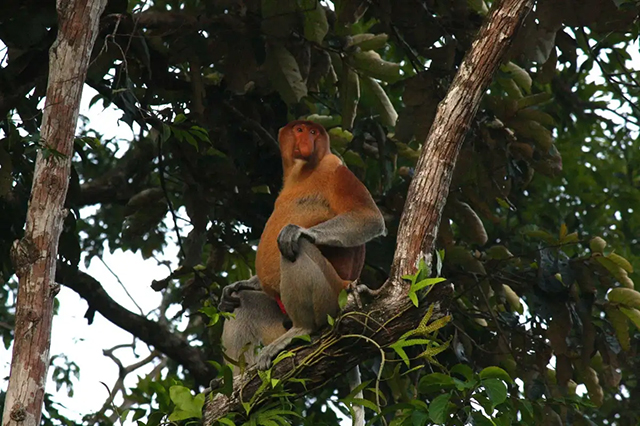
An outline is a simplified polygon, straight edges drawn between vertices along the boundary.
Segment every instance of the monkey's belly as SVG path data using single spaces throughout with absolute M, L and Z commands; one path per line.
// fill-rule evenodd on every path
M 328 220 L 335 216 L 328 211 L 320 212 L 323 214 L 311 214 L 307 211 L 298 211 L 296 215 L 279 215 L 276 209 L 265 226 L 258 248 L 256 256 L 256 272 L 265 292 L 273 297 L 279 296 L 280 272 L 280 253 L 277 243 L 277 238 L 283 227 L 289 224 L 294 224 L 304 228 L 308 228 Z M 341 278 L 352 281 L 359 276 L 364 262 L 364 246 L 345 248 L 338 247 L 320 246 L 320 250 L 334 267 Z

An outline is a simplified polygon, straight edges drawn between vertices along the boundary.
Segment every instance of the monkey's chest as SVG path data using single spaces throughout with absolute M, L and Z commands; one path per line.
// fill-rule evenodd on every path
M 321 194 L 311 194 L 306 196 L 286 198 L 281 197 L 277 200 L 275 208 L 266 225 L 260 240 L 256 257 L 256 271 L 264 290 L 273 296 L 279 295 L 280 265 L 280 254 L 277 244 L 277 237 L 284 226 L 292 224 L 307 228 L 311 227 L 335 217 L 334 213 L 325 197 Z
M 331 209 L 329 203 L 323 195 L 319 194 L 313 194 L 304 196 L 294 199 L 283 208 L 277 206 L 272 217 L 277 216 L 282 218 L 280 229 L 288 224 L 295 224 L 307 228 L 318 224 L 335 217 L 335 213 Z

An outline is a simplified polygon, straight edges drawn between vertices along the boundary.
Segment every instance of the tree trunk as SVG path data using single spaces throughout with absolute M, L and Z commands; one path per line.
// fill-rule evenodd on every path
M 485 93 L 524 19 L 532 7 L 534 0 L 504 0 L 494 5 L 492 12 L 485 21 L 471 47 L 465 56 L 447 94 L 439 106 L 416 167 L 416 172 L 409 188 L 405 206 L 398 230 L 398 241 L 391 272 L 391 281 L 400 282 L 403 275 L 410 274 L 416 270 L 418 262 L 423 259 L 430 265 L 442 212 L 448 196 L 452 177 L 457 157 L 471 123 L 476 114 L 482 97 Z
M 407 297 L 408 285 L 401 276 L 415 273 L 420 258 L 430 264 L 439 222 L 446 200 L 456 159 L 481 100 L 516 33 L 532 5 L 534 0 L 504 0 L 496 4 L 464 59 L 446 97 L 439 105 L 437 114 L 422 150 L 408 194 L 398 234 L 398 241 L 390 278 L 377 298 L 367 306 L 365 315 L 354 313 L 340 317 L 335 328 L 308 346 L 294 349 L 295 356 L 284 359 L 272 369 L 271 377 L 285 381 L 288 390 L 300 394 L 320 387 L 337 375 L 345 372 L 393 343 L 422 319 L 430 304 L 436 303 L 432 320 L 442 316 L 447 308 L 441 303 L 452 295 L 452 286 L 448 284 L 436 286 L 418 308 L 414 308 Z M 263 393 L 252 399 L 260 389 L 263 381 L 250 371 L 245 377 L 234 384 L 231 397 L 218 396 L 206 404 L 203 425 L 209 426 L 229 411 L 243 411 L 242 402 L 253 401 L 257 406 L 269 396 Z M 304 386 L 286 381 L 295 369 L 295 377 L 307 379 Z M 378 347 L 368 344 L 372 339 Z
M 10 376 L 5 402 L 2 424 L 36 426 L 40 423 L 49 359 L 53 301 L 59 288 L 54 281 L 59 238 L 67 211 L 63 207 L 67 192 L 75 131 L 77 124 L 80 99 L 92 48 L 97 35 L 99 18 L 106 5 L 106 0 L 57 0 L 58 22 L 58 36 L 50 50 L 49 77 L 41 133 L 41 145 L 37 155 L 24 237 L 14 242 L 11 253 L 12 261 L 19 280 L 19 288 L 16 309 L 16 325 Z

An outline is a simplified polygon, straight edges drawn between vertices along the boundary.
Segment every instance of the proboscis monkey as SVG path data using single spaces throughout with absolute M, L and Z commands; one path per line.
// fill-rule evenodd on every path
M 221 305 L 226 308 L 238 305 L 238 300 L 231 297 L 231 292 L 238 294 L 244 289 L 257 289 L 259 284 L 264 292 L 277 299 L 292 321 L 293 327 L 263 349 L 256 361 L 258 369 L 268 369 L 275 355 L 287 346 L 294 337 L 309 334 L 326 324 L 328 315 L 335 317 L 339 311 L 338 298 L 339 292 L 359 276 L 364 262 L 364 244 L 385 232 L 384 219 L 367 189 L 330 149 L 328 136 L 323 126 L 307 121 L 293 121 L 279 131 L 279 140 L 284 172 L 283 187 L 276 201 L 274 210 L 265 227 L 258 248 L 256 259 L 257 279 L 240 282 L 225 288 Z
M 256 276 L 251 279 L 233 284 L 238 287 L 245 289 L 237 293 L 235 297 L 239 306 L 235 311 L 235 318 L 226 320 L 223 328 L 222 341 L 227 356 L 237 362 L 242 355 L 247 366 L 255 364 L 256 360 L 256 349 L 258 344 L 268 345 L 287 331 L 285 324 L 289 321 L 287 316 L 282 311 L 276 301 L 261 290 L 255 290 L 247 289 L 246 285 L 260 287 Z M 234 370 L 234 374 L 239 374 L 237 366 Z M 252 279 L 255 283 L 249 283 Z

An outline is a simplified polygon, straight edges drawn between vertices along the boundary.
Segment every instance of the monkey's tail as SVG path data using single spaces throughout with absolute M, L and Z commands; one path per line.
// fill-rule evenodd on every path
M 347 379 L 352 390 L 361 385 L 361 377 L 359 368 L 357 365 L 347 373 Z M 365 426 L 365 417 L 364 406 L 354 404 L 353 408 L 354 414 L 352 426 Z M 353 397 L 359 399 L 363 399 L 363 394 L 362 389 Z

